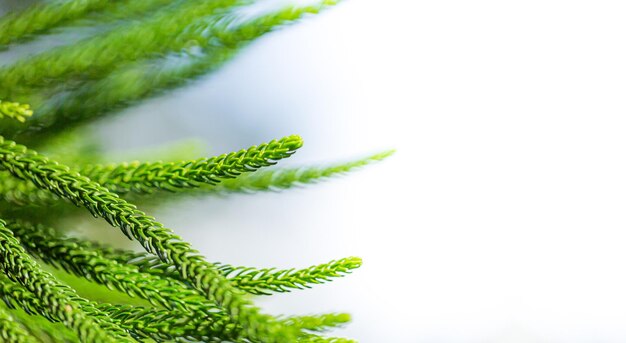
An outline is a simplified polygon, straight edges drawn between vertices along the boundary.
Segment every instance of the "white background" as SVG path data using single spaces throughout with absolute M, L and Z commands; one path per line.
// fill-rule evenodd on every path
M 122 149 L 193 136 L 205 139 L 217 154 L 293 133 L 302 134 L 307 143 L 291 160 L 296 164 L 343 160 L 390 148 L 399 150 L 391 159 L 340 179 L 297 190 L 191 201 L 154 214 L 201 250 L 209 259 L 255 266 L 302 267 L 350 255 L 362 256 L 366 264 L 351 276 L 308 290 L 264 299 L 260 303 L 271 313 L 351 312 L 355 322 L 336 333 L 368 342 L 622 342 L 626 340 L 626 162 L 626 48 L 626 6 L 620 1 L 403 1 L 349 0 L 333 9 L 267 36 L 252 45 L 222 70 L 189 87 L 142 105 L 104 128 L 118 136 L 111 148 Z M 143 129 L 147 119 L 154 123 L 153 131 Z

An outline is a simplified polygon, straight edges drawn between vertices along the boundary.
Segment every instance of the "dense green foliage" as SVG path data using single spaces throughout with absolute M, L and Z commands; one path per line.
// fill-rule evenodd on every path
M 361 258 L 348 257 L 301 269 L 254 268 L 207 261 L 188 242 L 137 207 L 136 203 L 158 205 L 184 197 L 279 190 L 317 182 L 385 158 L 393 152 L 384 152 L 354 161 L 330 165 L 279 168 L 272 165 L 293 155 L 303 144 L 301 137 L 293 135 L 215 157 L 149 162 L 106 163 L 98 142 L 89 139 L 84 123 L 105 117 L 144 99 L 182 85 L 223 65 L 248 43 L 285 24 L 321 10 L 337 2 L 326 0 L 303 6 L 291 6 L 252 16 L 241 16 L 238 11 L 252 3 L 247 0 L 118 0 L 49 0 L 0 17 L 0 48 L 8 49 L 61 28 L 95 27 L 94 33 L 74 43 L 37 53 L 0 68 L 0 291 L 5 306 L 0 306 L 0 338 L 8 342 L 77 342 L 194 341 L 265 342 L 348 342 L 352 340 L 325 336 L 326 331 L 349 322 L 349 315 L 333 313 L 307 316 L 274 316 L 263 313 L 253 302 L 254 297 L 308 288 L 348 274 L 361 265 Z M 76 228 L 62 220 L 82 210 L 102 219 L 142 246 L 145 252 L 133 251 L 66 234 Z M 188 146 L 173 147 L 169 155 L 184 157 Z M 107 287 L 84 291 L 82 281 Z

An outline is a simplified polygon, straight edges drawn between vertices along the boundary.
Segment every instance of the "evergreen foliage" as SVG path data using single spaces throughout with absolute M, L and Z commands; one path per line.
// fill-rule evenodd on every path
M 0 118 L 6 116 L 6 117 L 15 119 L 21 122 L 25 122 L 26 118 L 31 116 L 33 112 L 30 110 L 30 106 L 26 104 L 21 104 L 13 102 L 1 101 L 0 99 Z
M 20 342 L 33 343 L 37 342 L 35 338 L 30 335 L 10 314 L 7 310 L 0 308 L 0 338 L 5 342 Z
M 0 16 L 0 48 L 9 49 L 28 40 L 37 39 L 54 30 L 92 26 L 99 32 L 72 43 L 35 54 L 0 68 L 0 181 L 0 295 L 5 305 L 0 307 L 0 339 L 9 342 L 126 342 L 145 341 L 270 342 L 349 342 L 353 340 L 326 336 L 326 331 L 347 324 L 351 316 L 339 313 L 303 316 L 273 316 L 262 312 L 253 302 L 254 297 L 308 288 L 351 273 L 363 263 L 359 257 L 348 257 L 301 269 L 254 268 L 207 261 L 190 243 L 138 208 L 137 204 L 160 204 L 183 197 L 282 190 L 323 180 L 384 159 L 394 152 L 388 151 L 352 161 L 324 166 L 278 167 L 273 165 L 293 155 L 304 143 L 297 134 L 215 157 L 181 159 L 189 146 L 182 145 L 163 152 L 161 157 L 171 161 L 107 163 L 98 142 L 88 137 L 86 123 L 107 116 L 147 98 L 175 88 L 220 67 L 251 42 L 280 27 L 336 4 L 336 0 L 322 0 L 308 5 L 290 6 L 253 16 L 242 16 L 239 11 L 253 4 L 250 0 L 116 0 L 49 0 Z M 65 227 L 60 220 L 82 210 L 104 220 L 146 250 L 138 252 L 68 235 L 74 227 Z M 78 279 L 104 287 L 106 302 L 94 290 L 79 292 Z M 68 274 L 77 280 L 61 277 Z

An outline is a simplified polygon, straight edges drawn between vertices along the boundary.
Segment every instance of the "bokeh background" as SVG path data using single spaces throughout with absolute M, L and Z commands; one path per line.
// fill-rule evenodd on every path
M 193 137 L 205 141 L 208 153 L 223 153 L 293 133 L 303 135 L 306 145 L 286 163 L 295 164 L 341 161 L 390 148 L 398 149 L 394 157 L 350 175 L 292 191 L 189 200 L 158 211 L 153 215 L 177 231 L 211 260 L 254 266 L 303 267 L 350 255 L 363 256 L 365 265 L 350 276 L 313 289 L 261 299 L 261 306 L 273 313 L 351 312 L 355 322 L 335 333 L 370 342 L 622 342 L 626 340 L 626 216 L 626 119 L 626 50 L 624 42 L 626 4 L 620 1 L 469 1 L 348 0 L 333 9 L 261 38 L 220 70 L 188 86 L 125 111 L 123 115 L 99 125 L 98 133 L 110 151 L 126 151 Z M 18 58 L 20 51 L 0 54 L 2 64 Z M 25 2 L 0 0 L 4 12 Z

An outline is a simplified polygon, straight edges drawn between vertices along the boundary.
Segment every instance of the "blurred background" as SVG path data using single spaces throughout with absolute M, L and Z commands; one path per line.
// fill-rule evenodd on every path
M 111 151 L 124 151 L 192 137 L 205 141 L 207 154 L 224 153 L 296 132 L 305 139 L 305 146 L 285 164 L 299 164 L 342 161 L 391 148 L 398 150 L 390 159 L 328 182 L 284 192 L 194 199 L 151 213 L 199 249 L 210 260 L 263 267 L 303 267 L 350 255 L 362 256 L 365 264 L 352 275 L 311 289 L 259 300 L 268 312 L 300 314 L 333 311 L 352 312 L 354 323 L 334 333 L 369 342 L 623 342 L 626 338 L 626 248 L 626 164 L 623 153 L 626 147 L 626 50 L 624 42 L 626 4 L 619 1 L 403 1 L 348 0 L 336 7 L 259 39 L 218 71 L 184 87 L 130 109 L 98 127 L 98 133 Z M 25 51 L 0 53 L 1 63 L 7 63 Z M 0 0 L 2 10 L 7 11 L 25 2 Z

